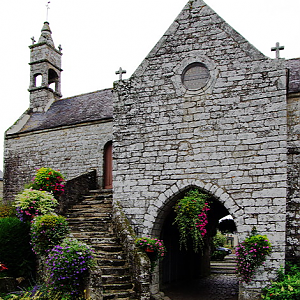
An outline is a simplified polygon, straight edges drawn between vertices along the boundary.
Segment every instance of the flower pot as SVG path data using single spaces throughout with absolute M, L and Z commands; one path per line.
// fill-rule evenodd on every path
M 145 248 L 145 252 L 152 253 L 154 252 L 154 250 L 149 248 Z

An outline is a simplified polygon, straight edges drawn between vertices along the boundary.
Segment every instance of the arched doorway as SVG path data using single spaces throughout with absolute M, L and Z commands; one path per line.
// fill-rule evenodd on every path
M 229 215 L 229 212 L 225 207 L 217 198 L 204 191 L 202 191 L 196 187 L 190 187 L 185 189 L 172 198 L 169 201 L 164 212 L 164 216 L 161 216 L 164 220 L 161 226 L 161 233 L 160 237 L 164 242 L 168 252 L 166 258 L 161 262 L 160 271 L 160 289 L 168 294 L 174 288 L 178 291 L 180 291 L 180 287 L 185 288 L 188 286 L 191 292 L 195 289 L 197 293 L 201 293 L 202 291 L 199 287 L 199 281 L 211 275 L 210 260 L 212 249 L 212 238 L 216 235 L 219 223 L 219 220 L 228 215 Z M 205 244 L 202 253 L 193 253 L 192 245 L 188 245 L 188 250 L 180 249 L 179 242 L 179 232 L 174 221 L 176 215 L 174 211 L 174 206 L 178 200 L 183 198 L 186 193 L 192 189 L 197 189 L 204 193 L 207 193 L 210 205 L 210 209 L 208 215 L 207 233 L 204 240 Z M 185 289 L 183 293 L 190 293 Z M 186 299 L 188 300 L 188 294 L 186 294 Z M 237 280 L 236 282 L 236 287 L 238 288 Z M 198 286 L 193 287 L 193 283 Z
M 105 145 L 104 150 L 104 158 L 103 177 L 103 188 L 106 189 L 112 189 L 112 170 L 113 166 L 112 157 L 112 142 L 110 141 Z

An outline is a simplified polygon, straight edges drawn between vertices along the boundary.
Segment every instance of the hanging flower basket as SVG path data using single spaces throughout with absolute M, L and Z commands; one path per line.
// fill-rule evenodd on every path
M 136 246 L 146 252 L 151 262 L 151 270 L 153 270 L 158 260 L 159 260 L 163 259 L 166 253 L 166 249 L 163 243 L 163 241 L 155 238 L 150 238 L 144 237 L 146 238 L 139 238 L 135 240 L 135 242 Z
M 195 253 L 202 252 L 204 245 L 204 238 L 207 232 L 206 225 L 207 227 L 208 221 L 207 212 L 210 210 L 208 200 L 208 195 L 203 193 L 198 190 L 189 190 L 184 197 L 177 202 L 174 208 L 176 215 L 174 222 L 178 227 L 179 232 L 179 236 L 180 250 L 183 246 L 187 251 L 188 245 L 188 241 L 191 240 L 193 244 L 193 249 Z

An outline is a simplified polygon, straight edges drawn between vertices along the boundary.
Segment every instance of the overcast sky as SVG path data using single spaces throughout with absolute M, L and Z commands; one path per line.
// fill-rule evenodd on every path
M 112 87 L 114 81 L 119 78 L 114 73 L 120 66 L 127 70 L 126 79 L 131 75 L 178 15 L 188 0 L 84 0 L 50 0 L 49 21 L 55 46 L 61 44 L 63 49 L 62 64 L 62 95 L 66 97 Z M 4 131 L 14 123 L 18 118 L 29 106 L 29 94 L 27 90 L 29 86 L 29 47 L 32 35 L 38 40 L 43 23 L 46 19 L 46 0 L 1 0 L 0 13 L 0 46 L 1 52 L 0 61 L 1 65 L 0 80 L 1 93 L 0 122 L 1 141 L 0 146 L 0 170 L 3 170 L 3 141 Z M 257 48 L 267 56 L 273 58 L 276 54 L 269 49 L 278 42 L 285 46 L 285 50 L 280 53 L 285 59 L 300 57 L 300 41 L 299 36 L 300 20 L 299 16 L 300 6 L 300 0 L 206 0 L 207 4 Z

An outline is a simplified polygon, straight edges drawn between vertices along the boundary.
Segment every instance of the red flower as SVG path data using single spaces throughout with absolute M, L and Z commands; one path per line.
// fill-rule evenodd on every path
M 5 270 L 9 270 L 8 269 L 4 264 L 0 263 L 0 272 Z

